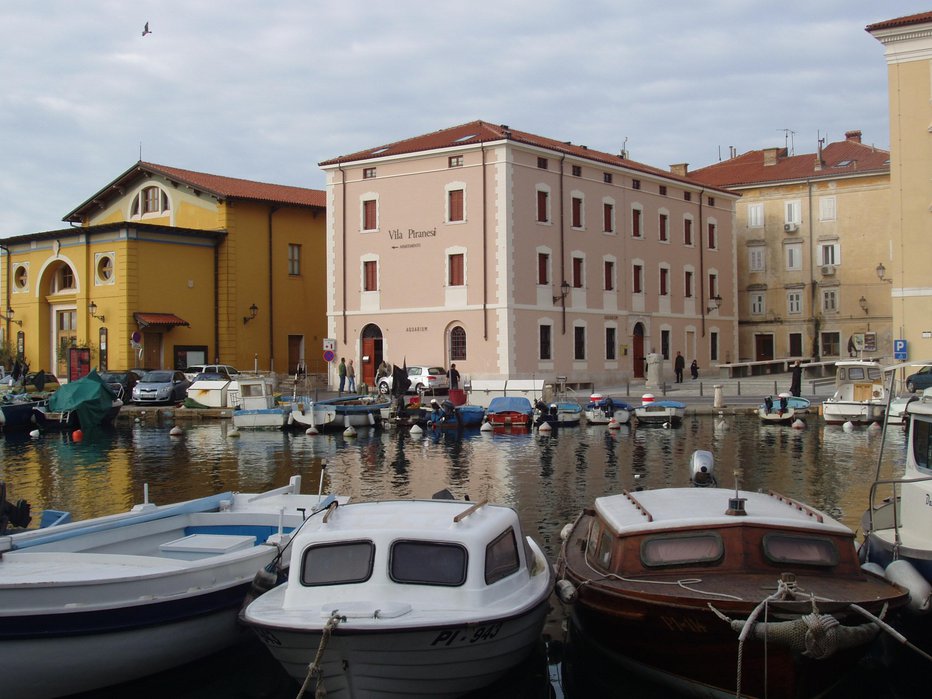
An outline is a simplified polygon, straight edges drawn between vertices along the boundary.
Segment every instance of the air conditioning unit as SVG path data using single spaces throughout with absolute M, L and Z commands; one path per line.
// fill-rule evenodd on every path
M 786 233 L 792 233 L 797 231 L 799 227 L 797 223 L 787 223 L 783 226 Z
M 821 272 L 822 276 L 834 276 L 836 269 L 834 265 L 821 265 Z

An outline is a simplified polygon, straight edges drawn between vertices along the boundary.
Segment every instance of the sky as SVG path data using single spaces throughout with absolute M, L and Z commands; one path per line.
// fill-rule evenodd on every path
M 798 154 L 816 152 L 817 139 L 842 140 L 846 130 L 861 129 L 864 143 L 889 148 L 886 65 L 882 45 L 864 30 L 868 24 L 931 9 L 905 0 L 659 0 L 431 0 L 132 0 L 1 0 L 0 11 L 0 238 L 65 228 L 62 218 L 140 160 L 230 177 L 324 189 L 320 161 L 479 119 L 612 153 L 626 149 L 631 159 L 660 168 L 685 161 L 694 170 L 748 150 L 785 145 Z

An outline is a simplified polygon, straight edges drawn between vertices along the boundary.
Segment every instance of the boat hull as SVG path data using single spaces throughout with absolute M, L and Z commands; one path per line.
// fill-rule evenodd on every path
M 758 408 L 758 416 L 763 424 L 769 424 L 784 425 L 791 424 L 796 418 L 796 414 L 794 408 L 788 408 L 785 410 L 776 410 L 769 412 L 764 408 Z
M 287 425 L 290 412 L 279 408 L 267 408 L 263 409 L 237 409 L 233 411 L 232 416 L 233 424 L 239 429 L 281 429 Z
M 829 424 L 842 424 L 846 422 L 851 422 L 857 424 L 866 424 L 884 420 L 885 404 L 873 401 L 841 401 L 825 400 L 822 405 L 822 413 L 824 421 Z
M 636 420 L 639 425 L 680 425 L 685 414 L 685 409 L 677 407 L 657 406 L 643 406 L 635 409 L 635 416 Z
M 47 406 L 47 400 L 40 401 L 4 401 L 0 407 L 0 429 L 7 432 L 12 431 L 30 429 L 34 428 L 36 424 L 33 408 Z

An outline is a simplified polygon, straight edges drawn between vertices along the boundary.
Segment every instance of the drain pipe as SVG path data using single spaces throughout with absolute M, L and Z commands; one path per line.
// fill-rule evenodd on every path
M 697 235 L 698 239 L 700 275 L 699 284 L 699 292 L 701 320 L 701 337 L 706 337 L 706 316 L 707 310 L 705 298 L 706 294 L 704 266 L 704 242 L 703 207 L 704 188 L 699 191 L 698 214 L 698 228 Z
M 268 333 L 269 355 L 269 368 L 270 372 L 274 372 L 274 326 L 273 317 L 274 305 L 273 282 L 273 265 L 272 261 L 273 253 L 273 216 L 281 208 L 278 206 L 271 206 L 268 213 L 267 233 L 268 235 L 267 245 L 268 283 Z
M 483 276 L 482 299 L 483 340 L 488 340 L 488 320 L 487 316 L 488 310 L 488 282 L 487 284 L 488 270 L 487 239 L 487 199 L 486 150 L 483 142 L 480 146 L 481 152 L 482 182 L 482 223 L 481 227 L 482 235 L 482 272 Z
M 559 232 L 560 240 L 560 257 L 561 279 L 560 287 L 562 311 L 562 334 L 566 335 L 566 293 L 568 285 L 566 280 L 565 265 L 565 233 L 564 228 L 565 224 L 564 217 L 564 163 L 566 155 L 565 152 L 561 157 L 560 161 L 559 178 L 559 216 L 560 228 Z

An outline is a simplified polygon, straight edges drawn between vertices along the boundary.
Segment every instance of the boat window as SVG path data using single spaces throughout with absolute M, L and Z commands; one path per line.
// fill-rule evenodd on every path
M 372 572 L 375 547 L 371 541 L 354 541 L 335 544 L 326 544 L 310 547 L 304 553 L 301 571 L 301 583 L 308 586 L 360 583 L 368 580 Z
M 510 527 L 486 547 L 485 570 L 485 583 L 490 585 L 515 573 L 519 568 L 520 563 L 517 546 L 515 532 Z
M 839 557 L 837 549 L 833 541 L 826 538 L 778 534 L 768 534 L 763 537 L 763 545 L 765 556 L 771 561 L 777 563 L 789 563 L 828 566 L 838 565 Z
M 462 585 L 466 580 L 467 560 L 467 552 L 461 545 L 426 541 L 396 541 L 391 548 L 390 573 L 392 580 L 399 583 L 456 586 Z
M 710 532 L 669 536 L 660 536 L 647 539 L 641 544 L 641 560 L 644 565 L 649 567 L 718 562 L 723 557 L 724 547 L 721 537 L 715 533 Z
M 932 434 L 930 434 L 931 423 L 920 420 L 914 417 L 912 421 L 911 432 L 912 448 L 914 458 L 917 468 L 921 469 L 927 473 L 932 467 Z
M 863 367 L 849 367 L 847 371 L 848 371 L 848 380 L 851 381 L 863 380 L 866 376 L 866 373 Z

